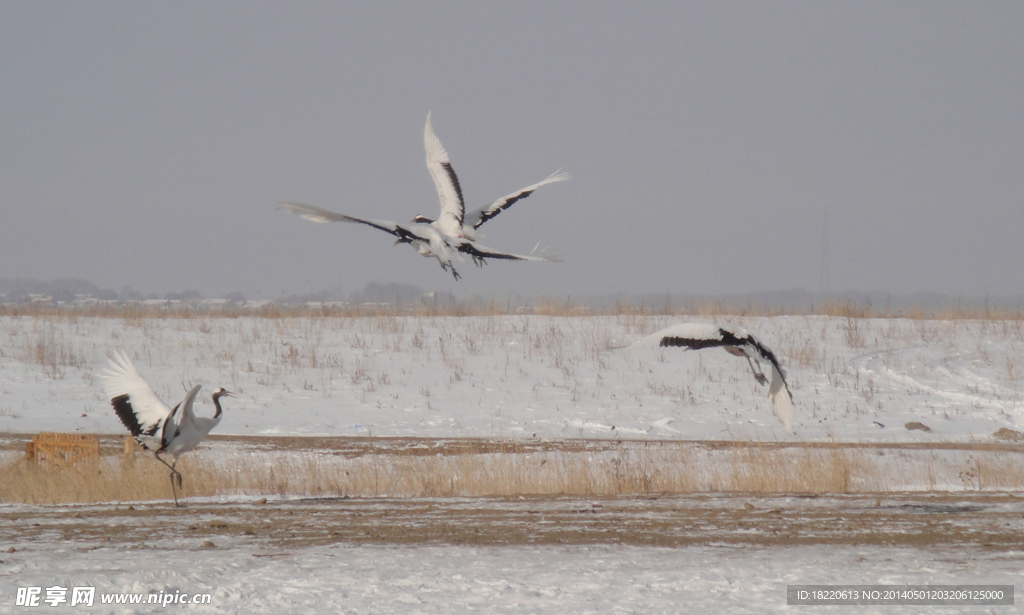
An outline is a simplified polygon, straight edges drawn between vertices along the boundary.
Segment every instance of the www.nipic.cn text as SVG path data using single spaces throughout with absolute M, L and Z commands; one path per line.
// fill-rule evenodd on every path
M 30 607 L 47 606 L 54 607 L 65 604 L 72 606 L 93 606 L 96 600 L 96 587 L 63 587 L 59 586 L 45 587 L 18 587 L 15 606 Z M 172 593 L 162 591 L 155 593 L 99 593 L 99 604 L 157 604 L 165 607 L 178 604 L 212 604 L 212 595 L 208 593 L 202 594 L 177 591 Z

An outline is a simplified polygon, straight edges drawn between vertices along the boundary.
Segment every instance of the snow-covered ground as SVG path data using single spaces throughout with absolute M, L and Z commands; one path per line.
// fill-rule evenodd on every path
M 266 504 L 242 499 L 193 501 L 185 510 L 159 504 L 0 508 L 0 535 L 16 548 L 0 554 L 0 612 L 26 612 L 14 605 L 19 587 L 95 587 L 99 594 L 180 595 L 210 594 L 209 605 L 170 605 L 166 608 L 209 613 L 287 612 L 320 613 L 664 613 L 697 612 L 768 613 L 786 610 L 788 585 L 1021 585 L 1023 552 L 1019 549 L 1024 501 L 998 494 L 976 494 L 957 499 L 938 495 L 897 496 L 876 501 L 874 497 L 844 496 L 814 498 L 705 495 L 656 498 L 392 499 L 276 499 Z M 932 607 L 929 613 L 1012 612 L 1009 607 Z M 857 613 L 916 613 L 922 607 L 857 607 Z M 165 607 L 108 607 L 94 611 L 119 613 L 158 612 Z M 814 607 L 814 612 L 849 612 L 849 607 Z M 90 611 L 65 605 L 59 612 Z
M 765 318 L 628 316 L 571 318 L 532 316 L 454 317 L 105 319 L 0 317 L 0 432 L 73 431 L 83 433 L 122 433 L 96 378 L 113 349 L 125 349 L 161 397 L 173 405 L 196 383 L 235 390 L 217 434 L 286 435 L 725 440 L 732 439 L 876 442 L 988 442 L 999 428 L 1024 431 L 1024 324 L 1019 321 L 932 321 L 786 316 Z M 339 543 L 275 551 L 227 542 L 206 550 L 194 541 L 148 546 L 78 542 L 54 536 L 0 549 L 0 612 L 152 612 L 181 609 L 191 612 L 426 613 L 659 613 L 704 612 L 763 613 L 786 610 L 786 584 L 1020 584 L 1024 552 L 979 546 L 945 547 L 704 545 L 672 548 L 602 544 L 561 546 L 370 546 Z M 779 355 L 787 369 L 796 408 L 795 434 L 786 433 L 772 415 L 764 388 L 755 382 L 745 361 L 718 350 L 617 349 L 665 326 L 684 321 L 730 323 L 748 328 Z M 211 605 L 152 607 L 16 607 L 17 588 L 94 585 L 98 592 L 212 592 Z M 0 510 L 31 526 L 41 508 L 7 504 Z M 1011 612 L 1013 607 L 927 607 L 928 613 Z M 922 607 L 856 607 L 857 612 L 917 613 Z M 819 612 L 851 612 L 849 607 L 788 607 Z M 176 519 L 186 524 L 195 511 L 185 508 Z M 926 424 L 932 431 L 906 429 L 911 421 Z M 206 396 L 198 411 L 213 410 Z
M 718 439 L 881 441 L 960 441 L 986 439 L 1001 428 L 1024 431 L 1024 324 L 1020 321 L 881 319 L 793 316 L 759 318 L 634 316 L 577 318 L 532 316 L 455 317 L 103 319 L 87 318 L 50 319 L 8 316 L 0 319 L 0 431 L 27 433 L 43 430 L 114 433 L 122 430 L 95 378 L 113 349 L 124 348 L 161 397 L 173 404 L 195 383 L 204 384 L 206 394 L 221 385 L 242 395 L 229 403 L 218 433 L 241 434 L 531 438 Z M 764 387 L 755 382 L 745 361 L 716 349 L 685 352 L 675 349 L 615 349 L 681 320 L 744 325 L 782 358 L 796 405 L 795 436 L 786 433 L 772 415 Z M 924 423 L 932 432 L 906 430 L 906 422 Z M 211 412 L 208 396 L 201 405 Z
M 549 547 L 359 547 L 336 545 L 277 554 L 238 549 L 124 551 L 105 547 L 81 553 L 58 547 L 0 568 L 0 613 L 43 612 L 86 613 L 296 613 L 373 614 L 528 613 L 543 614 L 642 613 L 646 614 L 811 612 L 816 613 L 1009 613 L 1020 607 L 910 606 L 786 606 L 786 585 L 814 584 L 993 584 L 1021 586 L 1021 554 L 992 553 L 981 550 L 942 551 L 872 547 L 798 547 L 773 549 L 717 546 L 678 548 L 599 546 Z M 211 604 L 128 607 L 95 606 L 52 608 L 45 604 L 34 609 L 14 606 L 14 593 L 19 586 L 54 587 L 95 586 L 97 594 L 112 592 L 211 594 Z

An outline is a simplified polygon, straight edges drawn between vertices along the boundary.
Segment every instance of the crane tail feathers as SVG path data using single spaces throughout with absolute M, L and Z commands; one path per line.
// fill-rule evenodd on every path
M 793 433 L 792 426 L 795 414 L 794 408 L 789 390 L 778 369 L 773 366 L 773 375 L 768 395 L 772 405 L 773 414 L 781 421 L 788 432 Z

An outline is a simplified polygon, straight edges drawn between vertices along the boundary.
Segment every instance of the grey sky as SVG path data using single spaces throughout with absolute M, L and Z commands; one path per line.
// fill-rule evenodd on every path
M 117 290 L 127 284 L 147 293 L 195 288 L 210 296 L 240 289 L 251 298 L 394 281 L 465 293 L 740 292 L 819 286 L 823 212 L 829 210 L 831 288 L 1003 295 L 1024 293 L 1024 3 L 724 3 L 494 3 L 4 2 L 0 2 L 0 277 L 80 277 Z M 422 133 L 427 111 L 459 175 L 468 206 L 476 207 L 564 168 L 574 180 L 544 187 L 483 227 L 487 246 L 522 253 L 540 242 L 563 254 L 563 264 L 494 262 L 480 271 L 465 261 L 460 282 L 378 230 L 347 224 L 316 225 L 273 209 L 278 200 L 301 201 L 352 215 L 407 222 L 415 214 L 437 214 L 437 196 L 424 164 Z

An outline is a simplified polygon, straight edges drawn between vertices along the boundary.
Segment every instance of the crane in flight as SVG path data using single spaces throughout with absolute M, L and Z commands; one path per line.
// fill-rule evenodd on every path
M 222 419 L 221 397 L 234 397 L 234 393 L 218 387 L 211 396 L 216 410 L 213 417 L 196 417 L 193 410 L 194 401 L 202 385 L 195 385 L 185 396 L 183 400 L 172 409 L 159 399 L 152 387 L 144 380 L 125 353 L 116 351 L 109 360 L 110 366 L 100 375 L 104 392 L 109 398 L 117 416 L 144 449 L 154 451 L 155 458 L 170 469 L 170 477 L 175 506 L 179 506 L 175 488 L 182 487 L 182 477 L 175 467 L 178 460 L 182 455 L 195 449 L 198 445 Z M 169 465 L 160 454 L 169 454 L 173 460 Z
M 434 132 L 428 112 L 424 135 L 427 168 L 434 182 L 440 202 L 440 216 L 435 220 L 419 214 L 408 224 L 401 224 L 391 221 L 359 218 L 308 205 L 291 202 L 278 203 L 278 209 L 298 215 L 310 221 L 322 223 L 336 221 L 364 224 L 396 236 L 395 245 L 407 243 L 423 256 L 436 258 L 443 270 L 450 271 L 456 280 L 461 277 L 454 267 L 454 262 L 463 260 L 463 255 L 469 255 L 477 266 L 485 264 L 487 258 L 536 261 L 559 261 L 556 257 L 537 252 L 537 247 L 530 255 L 520 255 L 495 250 L 476 243 L 478 227 L 519 201 L 527 197 L 539 187 L 571 178 L 568 174 L 557 172 L 542 181 L 500 198 L 487 206 L 466 214 L 461 186 L 446 151 Z
M 685 350 L 696 350 L 712 347 L 720 347 L 731 354 L 746 358 L 756 380 L 762 385 L 768 384 L 768 379 L 762 372 L 755 368 L 754 363 L 765 362 L 770 366 L 772 373 L 768 396 L 771 401 L 773 412 L 791 434 L 794 415 L 794 408 L 785 373 L 774 353 L 744 328 L 698 323 L 684 323 L 672 326 L 650 335 L 636 342 L 631 346 L 647 346 L 655 344 L 661 347 L 681 347 Z

